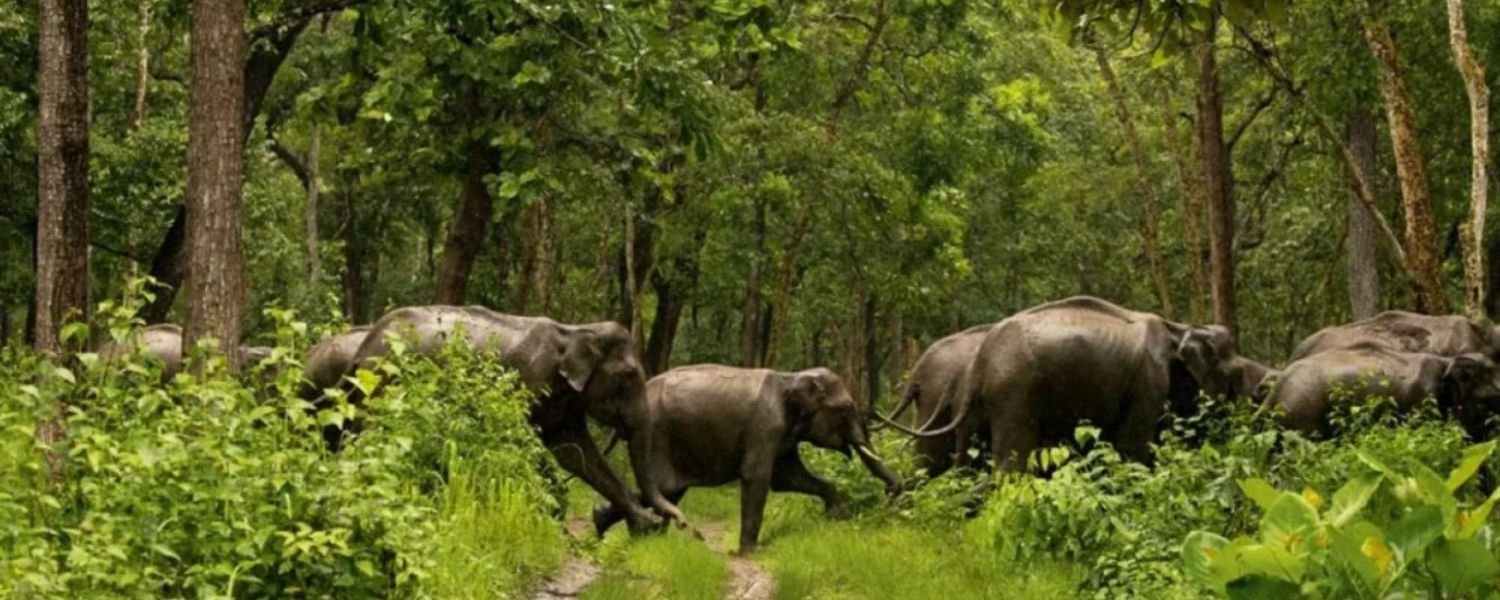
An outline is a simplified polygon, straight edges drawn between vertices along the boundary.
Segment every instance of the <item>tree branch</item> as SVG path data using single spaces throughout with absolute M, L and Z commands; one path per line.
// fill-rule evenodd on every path
M 293 6 L 285 8 L 268 23 L 252 30 L 250 36 L 252 44 L 256 41 L 277 35 L 286 30 L 297 28 L 318 15 L 337 12 L 368 2 L 370 0 L 306 0 Z
M 293 173 L 301 182 L 305 189 L 309 184 L 310 176 L 307 166 L 298 158 L 296 154 L 279 142 L 275 137 L 268 135 L 267 137 L 269 144 L 271 150 Z
M 1227 152 L 1232 155 L 1235 147 L 1238 142 L 1250 127 L 1260 115 L 1273 101 L 1278 92 L 1278 88 L 1273 88 L 1269 93 L 1258 101 L 1254 106 L 1251 113 L 1234 131 L 1227 143 Z

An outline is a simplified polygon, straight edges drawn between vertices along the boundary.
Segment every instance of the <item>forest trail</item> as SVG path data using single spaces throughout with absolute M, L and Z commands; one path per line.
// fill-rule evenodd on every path
M 565 600 L 579 597 L 584 589 L 602 574 L 602 569 L 586 558 L 575 553 L 570 553 L 557 573 L 547 579 L 530 598 L 534 600 Z M 576 540 L 591 533 L 591 524 L 585 519 L 578 517 L 569 517 L 564 525 L 570 537 Z
M 726 556 L 728 569 L 728 578 L 725 588 L 725 600 L 770 600 L 775 597 L 775 582 L 773 576 L 750 558 L 733 553 L 737 543 L 727 536 L 728 526 L 725 522 L 704 520 L 694 523 L 697 532 L 702 535 L 709 547 Z

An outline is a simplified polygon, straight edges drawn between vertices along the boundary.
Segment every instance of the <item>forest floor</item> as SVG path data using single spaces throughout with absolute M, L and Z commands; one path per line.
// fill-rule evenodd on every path
M 975 545 L 963 543 L 963 531 L 939 531 L 910 524 L 872 519 L 835 520 L 825 516 L 817 499 L 773 492 L 767 506 L 761 548 L 748 558 L 732 554 L 738 543 L 739 486 L 692 490 L 681 505 L 699 536 L 676 528 L 661 535 L 631 538 L 621 525 L 599 540 L 593 533 L 587 517 L 595 501 L 591 491 L 575 482 L 570 494 L 568 528 L 573 538 L 571 557 L 532 595 L 533 600 L 619 600 L 645 598 L 700 600 L 754 600 L 820 598 L 1004 598 L 1060 600 L 1077 596 L 1078 570 L 1066 565 L 997 565 L 988 552 L 974 552 Z

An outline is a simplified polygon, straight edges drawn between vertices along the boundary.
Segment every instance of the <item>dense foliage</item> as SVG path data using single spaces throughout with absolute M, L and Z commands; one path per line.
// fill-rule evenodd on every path
M 6 354 L 0 379 L 0 579 L 0 597 L 467 597 L 511 593 L 525 588 L 558 564 L 565 546 L 556 515 L 563 497 L 546 475 L 554 468 L 526 421 L 529 398 L 511 374 L 457 346 L 436 361 L 401 355 L 360 377 L 366 386 L 383 377 L 393 380 L 372 404 L 379 411 L 362 437 L 342 454 L 328 455 L 308 404 L 298 397 L 297 355 L 306 327 L 283 320 L 277 363 L 241 381 L 216 368 L 199 378 L 183 374 L 160 386 L 158 365 L 140 355 L 115 363 L 84 354 L 73 371 L 25 354 Z M 52 446 L 40 445 L 33 436 L 36 423 L 59 417 L 67 436 Z M 124 340 L 135 333 L 125 320 L 107 329 Z M 68 407 L 61 417 L 49 416 L 58 405 Z

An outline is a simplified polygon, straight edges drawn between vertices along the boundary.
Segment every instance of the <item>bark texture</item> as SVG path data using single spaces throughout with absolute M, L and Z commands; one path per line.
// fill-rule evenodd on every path
M 771 328 L 767 345 L 765 367 L 773 369 L 777 368 L 783 338 L 788 320 L 793 282 L 800 247 L 810 230 L 812 222 L 812 206 L 807 202 L 800 210 L 794 235 L 783 256 L 773 307 Z
M 86 0 L 41 0 L 39 4 L 38 39 L 37 206 L 33 340 L 40 352 L 53 353 L 61 350 L 59 339 L 61 325 L 71 310 L 86 319 L 88 305 L 89 221 L 89 117 L 88 6 Z
M 136 46 L 136 79 L 134 107 L 131 118 L 131 130 L 139 130 L 142 126 L 146 117 L 148 93 L 150 80 L 149 69 L 150 60 L 149 37 L 151 22 L 151 0 L 138 0 L 138 16 Z
M 1424 163 L 1418 140 L 1415 115 L 1401 69 L 1395 44 L 1385 25 L 1371 16 L 1364 20 L 1364 38 L 1367 46 L 1376 60 L 1379 74 L 1379 87 L 1385 103 L 1385 109 L 1401 192 L 1404 217 L 1404 248 L 1413 277 L 1417 295 L 1417 311 L 1432 314 L 1448 313 L 1448 304 L 1441 288 L 1439 255 L 1437 250 L 1433 211 L 1430 200 Z
M 1164 84 L 1161 89 L 1160 105 L 1166 142 L 1176 168 L 1181 197 L 1186 247 L 1188 258 L 1190 293 L 1189 306 L 1191 322 L 1204 323 L 1206 312 L 1203 301 L 1206 296 L 1203 239 L 1204 214 L 1201 182 L 1190 153 L 1179 136 L 1173 104 L 1167 88 Z
M 1228 152 L 1223 136 L 1222 109 L 1215 48 L 1217 21 L 1214 17 L 1195 49 L 1199 71 L 1197 75 L 1197 136 L 1200 168 L 1208 211 L 1210 252 L 1210 280 L 1215 322 L 1236 331 L 1235 273 L 1234 240 L 1236 219 Z
M 199 339 L 215 338 L 232 368 L 236 363 L 245 299 L 242 268 L 241 224 L 245 134 L 245 95 L 244 70 L 247 40 L 244 28 L 246 9 L 244 0 L 195 0 L 192 9 L 192 76 L 190 90 L 188 168 L 186 203 L 186 244 L 184 348 L 192 348 Z
M 1455 63 L 1463 78 L 1470 108 L 1472 158 L 1470 212 L 1469 220 L 1460 227 L 1463 244 L 1465 281 L 1465 310 L 1471 318 L 1481 319 L 1485 317 L 1485 296 L 1486 292 L 1483 237 L 1487 204 L 1487 167 L 1489 159 L 1489 93 L 1483 69 L 1473 56 L 1469 47 L 1462 0 L 1447 0 L 1451 47 Z
M 755 367 L 760 366 L 759 332 L 761 328 L 760 322 L 762 313 L 762 267 L 760 257 L 764 256 L 766 232 L 766 214 L 763 200 L 755 200 L 752 234 L 754 241 L 754 251 L 750 259 L 749 273 L 746 282 L 745 295 L 741 313 L 742 319 L 740 334 L 740 366 Z
M 321 260 L 319 250 L 319 224 L 318 219 L 320 184 L 321 128 L 315 124 L 311 131 L 305 164 L 306 172 L 305 241 L 310 291 L 316 291 L 321 277 Z
M 467 143 L 467 164 L 459 202 L 444 242 L 440 264 L 437 271 L 436 298 L 439 304 L 461 305 L 466 303 L 468 280 L 493 214 L 493 201 L 483 178 L 498 170 L 499 154 L 483 139 L 476 138 Z
M 1347 144 L 1355 159 L 1353 166 L 1361 171 L 1357 176 L 1345 168 L 1345 175 L 1348 186 L 1347 282 L 1352 319 L 1359 320 L 1373 316 L 1379 311 L 1380 293 L 1377 248 L 1379 234 L 1376 221 L 1361 199 L 1358 187 L 1358 177 L 1368 182 L 1374 180 L 1376 167 L 1375 124 L 1373 115 L 1362 110 L 1354 110 L 1347 113 L 1345 118 Z
M 1106 83 L 1115 104 L 1116 117 L 1120 122 L 1125 140 L 1131 153 L 1136 174 L 1137 191 L 1143 204 L 1142 225 L 1142 244 L 1147 257 L 1158 302 L 1164 316 L 1170 317 L 1174 314 L 1172 298 L 1166 269 L 1159 245 L 1159 221 L 1158 204 L 1155 189 L 1151 182 L 1147 159 L 1139 138 L 1125 92 L 1110 64 L 1108 55 L 1103 47 L 1095 45 L 1095 53 L 1101 76 Z

